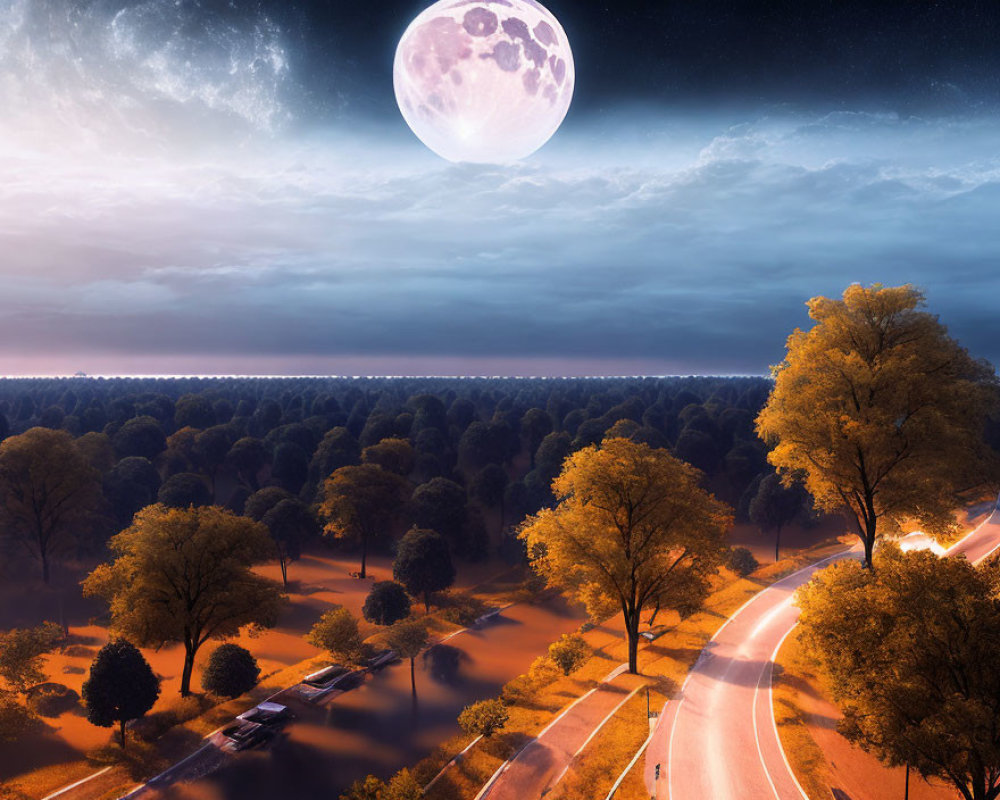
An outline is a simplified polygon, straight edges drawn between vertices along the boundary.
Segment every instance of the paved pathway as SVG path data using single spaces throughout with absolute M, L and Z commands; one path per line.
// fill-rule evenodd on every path
M 774 721 L 771 688 L 774 660 L 781 645 L 797 623 L 799 611 L 793 604 L 795 590 L 831 559 L 826 560 L 780 580 L 756 595 L 725 623 L 697 660 L 679 694 L 670 703 L 661 718 L 646 755 L 645 778 L 649 793 L 660 800 L 808 800 L 787 762 Z M 982 526 L 947 551 L 947 555 L 963 555 L 976 562 L 1000 546 L 1000 508 Z
M 479 795 L 477 800 L 537 800 L 557 785 L 576 758 L 614 712 L 646 683 L 643 677 L 616 670 L 606 681 L 566 709 L 508 763 L 502 766 Z

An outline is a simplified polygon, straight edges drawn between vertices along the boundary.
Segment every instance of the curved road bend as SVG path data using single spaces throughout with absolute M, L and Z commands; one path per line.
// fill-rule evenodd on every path
M 770 689 L 774 657 L 797 622 L 799 611 L 792 603 L 795 590 L 833 559 L 860 555 L 855 549 L 825 560 L 782 579 L 753 597 L 725 623 L 702 653 L 675 699 L 669 703 L 661 718 L 646 755 L 645 783 L 657 800 L 807 800 L 786 759 L 775 727 Z M 947 551 L 948 555 L 965 554 L 971 561 L 979 561 L 1000 546 L 1000 507 L 978 528 Z M 658 781 L 654 777 L 657 764 L 661 767 Z

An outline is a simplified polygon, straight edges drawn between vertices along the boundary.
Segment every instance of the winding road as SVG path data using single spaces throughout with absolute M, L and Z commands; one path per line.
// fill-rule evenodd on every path
M 653 797 L 663 800 L 808 800 L 785 757 L 774 721 L 771 688 L 774 660 L 784 640 L 796 626 L 800 610 L 793 605 L 794 591 L 832 560 L 861 555 L 853 548 L 788 576 L 754 596 L 723 625 L 703 651 L 677 696 L 667 705 L 648 748 L 645 769 L 646 784 Z M 947 550 L 946 555 L 964 555 L 975 563 L 1000 548 L 1000 503 L 989 518 L 974 531 Z

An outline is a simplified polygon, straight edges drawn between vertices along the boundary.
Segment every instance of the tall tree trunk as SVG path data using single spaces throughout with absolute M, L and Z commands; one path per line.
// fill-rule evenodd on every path
M 877 530 L 875 516 L 870 516 L 865 518 L 865 532 L 863 537 L 865 554 L 865 566 L 871 570 L 873 567 L 873 553 L 876 540 L 876 536 Z
M 125 751 L 126 749 L 126 722 L 124 719 L 120 721 L 120 742 L 122 750 Z
M 782 526 L 778 525 L 776 530 L 775 549 L 775 562 L 780 560 L 779 552 L 780 554 L 780 537 Z
M 191 695 L 190 686 L 196 650 L 192 645 L 185 643 L 185 655 L 181 681 L 180 692 L 183 698 Z
M 628 669 L 631 674 L 638 674 L 637 661 L 637 654 L 639 635 L 639 614 L 638 610 L 625 610 L 624 615 L 625 626 L 628 645 Z
M 49 585 L 50 581 L 50 576 L 49 561 L 47 553 L 45 549 L 40 550 L 40 555 L 43 581 L 45 585 Z
M 287 561 L 284 555 L 279 555 L 279 561 L 280 567 L 283 583 L 283 587 L 287 590 L 288 586 L 287 569 Z
M 362 543 L 361 566 L 359 576 L 359 578 L 364 579 L 366 578 L 366 566 L 368 546 L 368 536 L 362 536 L 361 545 Z
M 424 592 L 425 608 L 425 612 L 429 614 L 429 591 L 425 590 Z

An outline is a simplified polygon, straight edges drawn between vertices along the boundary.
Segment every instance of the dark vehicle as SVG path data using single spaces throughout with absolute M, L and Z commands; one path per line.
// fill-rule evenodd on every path
M 311 674 L 307 675 L 296 688 L 298 693 L 307 700 L 314 700 L 337 688 L 338 684 L 353 673 L 350 669 L 342 665 L 334 664 Z
M 263 744 L 275 736 L 276 730 L 272 727 L 253 722 L 241 720 L 227 727 L 220 732 L 223 739 L 222 749 L 234 751 L 240 751 L 252 748 Z
M 388 649 L 376 651 L 368 658 L 365 663 L 368 670 L 371 671 L 377 670 L 389 664 L 399 661 L 399 656 L 395 651 Z
M 255 707 L 237 716 L 236 720 L 268 726 L 277 726 L 283 724 L 291 719 L 292 715 L 286 706 L 271 702 L 263 702 Z

